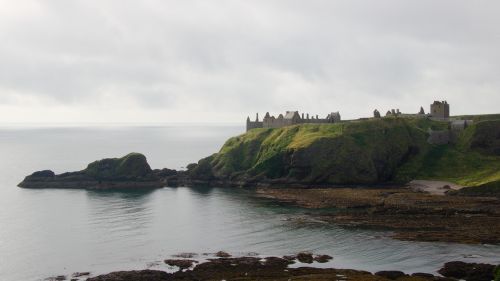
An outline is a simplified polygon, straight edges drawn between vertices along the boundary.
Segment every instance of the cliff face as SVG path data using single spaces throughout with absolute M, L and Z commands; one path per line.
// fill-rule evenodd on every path
M 461 133 L 458 145 L 431 145 L 426 142 L 428 129 L 446 129 L 448 124 L 424 119 L 383 118 L 335 124 L 305 124 L 275 129 L 255 129 L 227 141 L 219 152 L 188 167 L 188 174 L 194 179 L 250 183 L 254 182 L 293 183 L 309 185 L 322 184 L 329 185 L 358 184 L 403 183 L 417 178 L 450 180 L 461 184 L 480 185 L 499 178 L 500 158 L 497 153 L 499 149 L 498 137 L 499 121 L 488 121 L 480 122 Z

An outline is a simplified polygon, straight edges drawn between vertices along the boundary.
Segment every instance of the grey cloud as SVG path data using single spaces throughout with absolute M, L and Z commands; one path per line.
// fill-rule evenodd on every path
M 143 110 L 190 110 L 199 112 L 212 110 L 244 113 L 292 108 L 314 111 L 344 110 L 349 117 L 368 115 L 374 106 L 383 109 L 396 106 L 410 109 L 443 98 L 449 99 L 457 111 L 494 112 L 499 101 L 500 47 L 500 19 L 496 16 L 500 3 L 484 1 L 481 5 L 467 1 L 360 1 L 190 1 L 54 1 L 33 1 L 34 8 L 29 13 L 18 6 L 7 19 L 0 21 L 0 105 L 11 103 L 13 94 L 44 98 L 69 107 L 77 104 L 109 102 L 104 96 L 117 97 L 116 104 L 120 104 L 120 97 L 134 100 Z M 7 11 L 14 2 L 0 2 Z M 469 100 L 472 93 L 481 99 Z

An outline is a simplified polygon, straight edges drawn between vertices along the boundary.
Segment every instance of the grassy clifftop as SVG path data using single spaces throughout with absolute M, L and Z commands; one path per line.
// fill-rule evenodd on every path
M 196 165 L 190 165 L 189 172 L 193 177 L 248 181 L 277 180 L 296 183 L 317 184 L 371 184 L 391 182 L 406 182 L 413 179 L 432 179 L 447 180 L 465 185 L 475 186 L 500 182 L 500 145 L 499 141 L 500 120 L 479 121 L 462 132 L 456 145 L 431 145 L 426 142 L 428 129 L 447 129 L 447 123 L 432 121 L 427 119 L 383 118 L 348 122 L 336 124 L 304 124 L 275 129 L 255 129 L 227 141 L 219 152 L 202 160 Z
M 399 171 L 399 176 L 403 179 L 405 175 L 407 179 L 415 178 L 445 180 L 468 186 L 500 186 L 500 120 L 494 120 L 480 121 L 469 127 L 459 135 L 456 145 L 447 145 L 435 146 L 427 145 L 426 150 L 407 162 L 403 164 Z

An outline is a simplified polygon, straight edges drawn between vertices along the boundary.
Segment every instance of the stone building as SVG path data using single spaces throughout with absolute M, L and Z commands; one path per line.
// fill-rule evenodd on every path
M 451 130 L 456 131 L 462 131 L 466 129 L 468 127 L 473 124 L 473 120 L 454 120 L 450 122 L 450 124 Z
M 322 119 L 317 115 L 315 116 L 311 116 L 308 114 L 304 115 L 304 113 L 301 114 L 297 111 L 287 111 L 285 115 L 281 114 L 277 117 L 271 116 L 268 111 L 261 122 L 259 119 L 258 114 L 256 116 L 256 120 L 252 122 L 248 116 L 246 123 L 246 130 L 248 131 L 255 128 L 279 128 L 293 125 L 297 124 L 312 123 L 337 123 L 341 121 L 341 117 L 339 112 L 333 112 L 327 115 L 326 118 Z
M 450 107 L 447 101 L 434 101 L 434 103 L 430 105 L 430 115 L 432 118 L 441 119 L 448 119 L 450 116 Z

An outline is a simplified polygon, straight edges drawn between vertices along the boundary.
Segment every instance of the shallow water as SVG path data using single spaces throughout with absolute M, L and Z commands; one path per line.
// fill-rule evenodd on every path
M 243 131 L 242 127 L 222 126 L 192 126 L 108 127 L 49 128 L 3 127 L 0 132 L 0 280 L 37 280 L 51 276 L 81 271 L 91 271 L 95 274 L 116 270 L 145 268 L 174 254 L 181 252 L 203 253 L 224 250 L 234 254 L 256 252 L 262 255 L 275 255 L 292 254 L 305 250 L 333 255 L 335 260 L 327 266 L 370 270 L 393 270 L 435 272 L 445 261 L 458 260 L 500 263 L 500 247 L 488 245 L 468 245 L 396 241 L 387 237 L 387 232 L 345 228 L 307 221 L 307 210 L 274 203 L 268 200 L 255 198 L 251 190 L 215 188 L 167 188 L 145 191 L 100 191 L 47 189 L 41 190 L 20 189 L 15 186 L 26 175 L 36 170 L 49 168 L 57 172 L 83 169 L 89 162 L 106 157 L 118 157 L 132 151 L 143 152 L 153 168 L 180 168 L 218 150 L 226 139 Z M 162 263 L 153 268 L 168 269 Z

